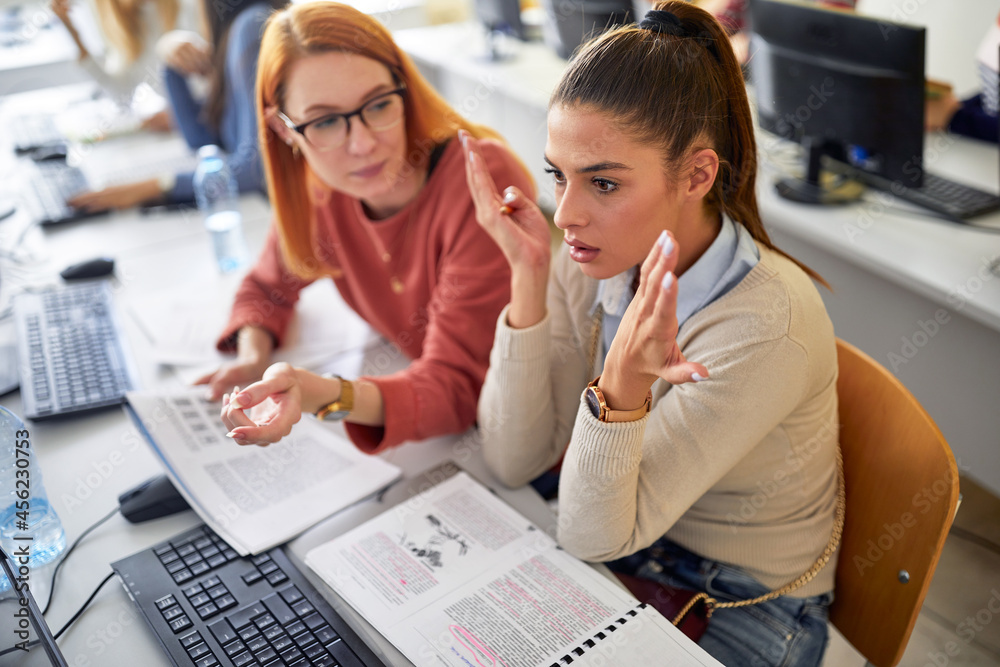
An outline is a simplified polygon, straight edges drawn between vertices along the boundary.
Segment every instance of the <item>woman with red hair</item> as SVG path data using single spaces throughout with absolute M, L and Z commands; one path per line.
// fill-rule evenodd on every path
M 345 419 L 348 436 L 364 451 L 373 452 L 408 441 L 463 431 L 473 423 L 497 316 L 509 299 L 510 273 L 501 251 L 476 222 L 473 202 L 466 186 L 463 155 L 456 137 L 460 129 L 484 140 L 483 156 L 492 179 L 502 188 L 512 184 L 533 194 L 534 186 L 525 169 L 489 129 L 464 121 L 428 84 L 378 21 L 348 6 L 328 1 L 293 5 L 271 17 L 265 29 L 259 58 L 256 98 L 262 154 L 275 220 L 261 257 L 240 286 L 229 323 L 218 343 L 220 349 L 237 351 L 237 359 L 201 379 L 216 398 L 225 392 L 222 418 L 239 444 L 269 444 L 285 436 L 304 411 L 328 419 Z M 301 288 L 320 278 L 331 277 L 347 304 L 413 362 L 393 375 L 348 380 L 337 376 L 323 377 L 283 363 L 268 366 L 271 350 L 281 342 Z

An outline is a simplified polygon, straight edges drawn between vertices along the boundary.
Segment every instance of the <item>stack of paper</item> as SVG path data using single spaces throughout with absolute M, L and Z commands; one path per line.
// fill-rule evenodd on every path
M 225 436 L 227 430 L 220 418 L 220 404 L 204 400 L 204 388 L 167 392 L 132 392 L 127 395 L 129 412 L 164 465 L 173 484 L 204 521 L 241 555 L 256 554 L 288 541 L 330 515 L 386 487 L 400 476 L 400 469 L 378 458 L 364 455 L 348 441 L 310 417 L 303 418 L 284 439 L 267 447 L 241 446 Z

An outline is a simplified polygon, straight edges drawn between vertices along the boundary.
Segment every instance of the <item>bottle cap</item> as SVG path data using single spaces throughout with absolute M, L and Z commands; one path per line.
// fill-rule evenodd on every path
M 211 144 L 206 145 L 202 146 L 198 149 L 198 158 L 201 159 L 218 156 L 221 152 L 218 146 Z

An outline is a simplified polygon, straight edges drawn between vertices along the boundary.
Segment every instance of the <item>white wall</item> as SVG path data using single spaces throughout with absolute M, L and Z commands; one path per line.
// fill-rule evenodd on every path
M 858 12 L 890 19 L 898 22 L 927 27 L 927 52 L 926 69 L 929 77 L 951 82 L 960 98 L 978 91 L 979 85 L 975 54 L 979 44 L 991 23 L 997 20 L 1000 4 L 997 0 L 858 0 Z

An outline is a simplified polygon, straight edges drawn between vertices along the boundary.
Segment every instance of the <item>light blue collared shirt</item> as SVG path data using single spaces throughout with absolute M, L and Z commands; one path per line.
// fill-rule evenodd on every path
M 747 229 L 723 214 L 721 229 L 714 241 L 702 255 L 678 280 L 677 318 L 679 329 L 694 314 L 705 307 L 737 285 L 754 267 L 760 259 L 759 250 Z M 603 305 L 601 367 L 626 310 L 634 295 L 631 285 L 638 267 L 632 267 L 626 271 L 607 279 L 600 281 L 596 298 L 590 312 L 594 312 L 598 304 Z

